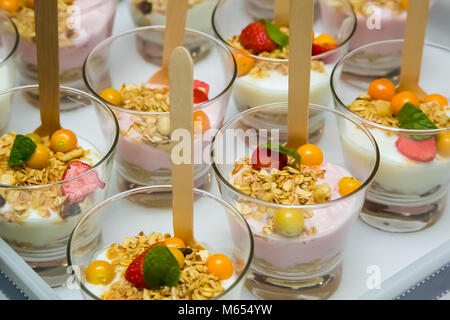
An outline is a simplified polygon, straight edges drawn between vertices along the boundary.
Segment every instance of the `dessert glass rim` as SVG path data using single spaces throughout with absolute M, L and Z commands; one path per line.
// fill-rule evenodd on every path
M 163 30 L 165 31 L 166 27 L 158 25 L 160 26 L 147 26 L 134 28 L 103 40 L 94 47 L 87 56 L 83 64 L 82 70 L 84 83 L 85 83 L 88 89 L 94 96 L 102 101 L 111 108 L 118 111 L 126 112 L 131 114 L 144 116 L 153 115 L 164 115 L 170 114 L 170 111 L 166 112 L 162 112 L 142 111 L 132 110 L 119 106 L 111 104 L 100 96 L 95 89 L 94 90 L 87 79 L 86 66 L 88 60 L 94 52 L 106 45 L 109 45 L 117 39 L 131 35 L 142 31 Z M 205 102 L 193 106 L 193 110 L 200 110 L 207 107 L 212 104 L 213 104 L 229 91 L 232 87 L 237 77 L 237 65 L 233 54 L 229 47 L 225 45 L 220 41 L 213 37 L 203 32 L 189 28 L 185 28 L 185 34 L 188 33 L 199 35 L 215 43 L 225 50 L 225 51 L 231 58 L 234 67 L 233 74 L 230 81 L 222 91 L 213 98 Z
M 249 235 L 250 249 L 248 260 L 245 263 L 245 267 L 242 271 L 239 277 L 238 276 L 230 286 L 211 300 L 218 300 L 232 290 L 238 283 L 242 281 L 250 268 L 254 253 L 254 245 L 253 234 L 246 220 L 239 212 L 239 211 L 226 201 L 211 193 L 200 189 L 194 188 L 194 194 L 196 193 L 214 200 L 221 204 L 226 208 L 246 226 Z M 68 241 L 67 250 L 67 262 L 70 267 L 72 264 L 72 257 L 71 253 L 72 239 L 74 234 L 88 218 L 95 214 L 100 209 L 112 201 L 128 197 L 129 196 L 144 191 L 163 190 L 168 190 L 172 191 L 172 185 L 156 185 L 152 186 L 147 186 L 129 190 L 121 193 L 116 194 L 111 197 L 104 200 L 89 210 L 78 222 L 71 233 Z M 80 281 L 80 286 L 82 290 L 95 300 L 102 300 L 98 296 L 94 294 Z
M 360 187 L 356 189 L 348 195 L 324 203 L 307 205 L 286 205 L 269 202 L 252 197 L 234 187 L 220 172 L 215 161 L 215 141 L 219 134 L 224 132 L 231 123 L 235 122 L 243 116 L 260 111 L 269 110 L 275 107 L 288 107 L 288 102 L 278 102 L 276 103 L 268 104 L 252 108 L 235 116 L 224 124 L 214 137 L 211 144 L 211 150 L 210 154 L 211 158 L 211 165 L 216 176 L 230 189 L 237 193 L 239 196 L 257 204 L 279 208 L 310 209 L 319 209 L 331 206 L 353 196 L 366 188 L 371 183 L 377 172 L 380 161 L 380 155 L 378 145 L 375 139 L 368 129 L 367 129 L 349 115 L 325 106 L 314 104 L 309 104 L 309 107 L 316 110 L 329 112 L 339 116 L 351 122 L 363 131 L 372 143 L 374 147 L 376 157 L 375 164 L 369 177 L 362 183 Z
M 97 98 L 84 91 L 76 89 L 63 86 L 60 86 L 60 92 L 64 91 L 72 93 L 79 95 L 86 96 L 98 103 L 106 111 L 111 115 L 114 120 L 115 128 L 115 134 L 113 142 L 107 153 L 96 163 L 88 170 L 78 175 L 68 179 L 63 180 L 48 184 L 37 185 L 27 186 L 13 186 L 0 184 L 0 188 L 10 189 L 27 190 L 31 191 L 55 186 L 64 184 L 68 182 L 76 180 L 94 171 L 104 163 L 107 159 L 111 158 L 115 150 L 119 137 L 119 124 L 117 119 L 114 113 L 110 108 Z M 0 97 L 4 95 L 11 94 L 15 92 L 19 92 L 23 90 L 34 89 L 39 89 L 39 87 L 36 83 L 36 85 L 30 85 L 15 87 L 1 92 Z
M 361 50 L 374 46 L 392 43 L 402 43 L 405 41 L 402 39 L 395 39 L 391 40 L 387 40 L 370 43 L 355 49 L 343 56 L 336 64 L 331 73 L 330 78 L 330 84 L 332 95 L 335 100 L 340 106 L 345 108 L 344 110 L 349 113 L 359 121 L 365 124 L 375 128 L 400 134 L 437 134 L 446 132 L 450 130 L 450 126 L 445 128 L 431 129 L 426 130 L 410 129 L 405 129 L 386 126 L 366 119 L 360 116 L 347 108 L 347 104 L 346 106 L 339 97 L 334 84 L 334 80 L 337 69 L 343 65 L 346 60 Z M 450 48 L 442 45 L 426 41 L 424 45 L 425 47 L 429 47 L 439 49 L 446 51 L 450 54 Z
M 11 60 L 14 55 L 15 55 L 17 47 L 18 47 L 20 37 L 19 32 L 16 25 L 12 19 L 7 15 L 3 12 L 0 11 L 0 17 L 3 18 L 4 18 L 9 21 L 9 22 L 12 26 L 15 34 L 15 41 L 13 46 L 11 50 L 6 56 L 5 58 L 0 61 L 0 67 L 4 64 L 5 64 L 10 60 Z
M 220 5 L 227 0 L 219 0 L 214 8 L 211 20 L 212 25 L 214 32 L 218 38 L 224 43 L 231 49 L 239 51 L 239 54 L 245 56 L 253 58 L 253 59 L 263 61 L 275 63 L 287 63 L 290 59 L 279 59 L 263 57 L 246 52 L 229 44 L 222 36 L 219 32 L 216 27 L 215 20 L 216 15 Z M 349 1 L 350 0 L 344 0 L 350 8 L 352 14 L 353 20 L 353 25 L 352 30 L 347 38 L 340 44 L 335 48 L 326 52 L 310 57 L 314 60 L 319 60 L 325 58 L 338 51 L 342 47 L 348 43 L 353 36 L 356 31 L 357 25 L 357 17 L 353 7 Z

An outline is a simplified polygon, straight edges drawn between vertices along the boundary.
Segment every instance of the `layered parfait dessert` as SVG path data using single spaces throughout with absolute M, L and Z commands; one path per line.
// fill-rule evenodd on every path
M 149 83 L 149 78 L 161 68 L 162 46 L 153 46 L 153 55 L 143 55 L 141 38 L 163 40 L 165 35 L 165 26 L 151 26 L 136 29 L 107 39 L 98 45 L 89 55 L 84 66 L 84 78 L 90 91 L 100 98 L 107 102 L 118 118 L 120 126 L 120 136 L 116 160 L 119 174 L 118 185 L 121 190 L 126 190 L 140 186 L 171 184 L 171 170 L 170 151 L 173 145 L 171 139 L 169 86 Z M 194 165 L 195 187 L 200 188 L 209 186 L 211 182 L 210 169 L 207 150 L 213 137 L 214 131 L 222 125 L 228 105 L 232 88 L 236 75 L 236 65 L 231 51 L 218 40 L 204 33 L 191 30 L 184 30 L 184 47 L 190 48 L 200 42 L 207 48 L 200 58 L 197 52 L 190 51 L 194 64 L 193 91 L 194 139 Z
M 87 55 L 94 46 L 111 35 L 117 4 L 117 0 L 58 0 L 59 30 L 59 54 L 60 76 L 61 82 L 68 83 L 72 86 L 81 87 L 83 83 L 78 83 L 82 78 L 81 68 Z M 35 81 L 37 77 L 37 69 L 36 36 L 34 24 L 34 0 L 9 0 L 0 2 L 0 6 L 13 19 L 20 33 L 20 41 L 18 52 L 21 64 L 20 69 L 22 74 L 29 80 Z
M 419 196 L 424 195 L 441 185 L 445 186 L 450 179 L 450 132 L 430 133 L 430 131 L 450 128 L 450 111 L 447 98 L 437 93 L 428 95 L 422 99 L 413 92 L 409 91 L 400 92 L 389 79 L 381 78 L 371 82 L 367 92 L 363 93 L 347 106 L 353 113 L 373 124 L 370 129 L 378 143 L 381 155 L 380 168 L 373 185 L 393 194 L 414 195 Z M 348 161 L 355 157 L 368 157 L 365 153 L 366 147 L 360 140 L 361 133 L 353 128 L 343 127 L 340 132 L 348 143 L 344 144 L 349 156 Z M 402 132 L 402 130 L 414 130 L 414 132 Z
M 262 271 L 275 274 L 294 273 L 299 277 L 319 272 L 327 266 L 335 264 L 339 260 L 342 246 L 350 227 L 357 217 L 361 207 L 356 199 L 352 198 L 322 209 L 311 210 L 306 207 L 310 205 L 327 203 L 350 194 L 360 187 L 361 183 L 344 168 L 331 162 L 324 163 L 322 150 L 318 146 L 311 144 L 302 145 L 297 151 L 283 146 L 269 144 L 256 148 L 248 158 L 237 160 L 229 178 L 230 183 L 238 190 L 252 197 L 276 206 L 258 204 L 250 200 L 237 203 L 238 208 L 249 224 L 254 235 L 255 243 L 254 267 Z M 304 210 L 297 207 L 306 206 Z
M 167 0 L 129 0 L 131 13 L 134 21 L 137 26 L 165 25 L 166 23 Z M 186 27 L 207 33 L 212 33 L 211 16 L 217 1 L 218 0 L 189 0 L 188 2 L 189 8 L 187 14 Z
M 250 108 L 266 104 L 288 100 L 288 77 L 289 71 L 288 67 L 289 49 L 289 27 L 277 27 L 268 19 L 252 23 L 245 27 L 240 34 L 227 39 L 228 44 L 235 48 L 235 56 L 238 66 L 238 78 L 235 84 L 234 97 L 238 105 L 245 108 Z M 311 60 L 310 102 L 325 105 L 329 103 L 330 99 L 329 82 L 332 66 L 325 64 L 322 60 Z M 338 46 L 334 38 L 326 34 L 313 34 L 312 56 L 316 56 L 337 48 Z
M 161 175 L 161 184 L 170 183 L 171 151 L 174 144 L 171 140 L 169 90 L 168 86 L 157 86 L 143 83 L 139 84 L 123 84 L 119 90 L 111 88 L 106 89 L 100 94 L 103 99 L 127 112 L 114 109 L 119 122 L 121 137 L 117 146 L 118 152 L 117 156 L 122 172 L 135 181 L 157 179 Z M 223 115 L 217 114 L 214 105 L 204 108 L 196 108 L 201 104 L 209 101 L 210 86 L 206 83 L 198 80 L 194 80 L 194 101 L 194 130 L 195 170 L 200 171 L 203 167 L 202 159 L 203 147 L 203 134 L 211 128 L 218 128 L 223 120 Z M 164 178 L 167 173 L 168 178 Z
M 65 129 L 57 130 L 51 137 L 41 137 L 34 133 L 24 135 L 10 132 L 0 137 L 0 235 L 7 241 L 17 247 L 30 248 L 43 248 L 56 242 L 64 240 L 68 236 L 80 217 L 80 213 L 92 206 L 96 191 L 104 189 L 106 185 L 100 178 L 97 172 L 90 170 L 101 158 L 93 146 L 86 141 L 77 138 L 72 131 Z M 61 181 L 67 181 L 65 184 L 56 185 Z M 33 191 L 33 187 L 38 187 L 37 191 Z
M 211 157 L 222 197 L 240 211 L 250 226 L 255 241 L 254 261 L 252 265 L 253 274 L 246 282 L 247 288 L 256 296 L 263 299 L 322 299 L 330 297 L 337 289 L 341 279 L 342 255 L 348 235 L 362 208 L 367 189 L 377 169 L 378 155 L 375 141 L 368 131 L 352 118 L 326 107 L 311 105 L 309 110 L 330 121 L 324 127 L 324 134 L 312 144 L 310 133 L 307 143 L 296 148 L 285 144 L 287 137 L 286 122 L 273 129 L 247 127 L 246 122 L 260 113 L 272 113 L 287 112 L 287 104 L 280 103 L 254 108 L 240 114 L 225 124 L 215 137 L 212 147 Z M 342 140 L 336 126 L 331 125 L 333 121 L 344 122 L 359 128 L 366 136 L 367 154 L 374 157 L 368 160 L 360 158 L 350 164 L 343 162 Z
M 147 235 L 142 232 L 138 236 L 126 238 L 122 243 L 113 243 L 107 248 L 97 253 L 84 271 L 84 284 L 89 291 L 97 297 L 104 300 L 205 300 L 212 299 L 224 292 L 235 280 L 233 263 L 226 255 L 219 253 L 212 253 L 202 245 L 186 246 L 182 239 L 165 234 L 153 232 Z

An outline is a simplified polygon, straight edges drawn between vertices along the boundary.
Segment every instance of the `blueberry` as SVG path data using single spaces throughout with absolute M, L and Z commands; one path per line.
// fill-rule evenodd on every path
M 81 209 L 78 203 L 67 203 L 64 207 L 60 215 L 63 218 L 67 218 L 67 217 L 76 215 L 80 213 L 81 213 Z
M 0 197 L 0 208 L 1 208 L 6 204 L 6 200 L 1 196 Z
M 149 14 L 152 10 L 152 3 L 148 2 L 144 0 L 138 4 L 138 5 L 139 10 L 144 14 Z

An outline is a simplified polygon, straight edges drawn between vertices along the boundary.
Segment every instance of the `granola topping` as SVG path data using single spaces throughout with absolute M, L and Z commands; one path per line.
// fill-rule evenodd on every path
M 75 161 L 81 161 L 92 166 L 92 156 L 91 151 L 83 149 L 79 147 L 67 153 L 57 152 L 56 153 L 51 150 L 49 137 L 42 138 L 42 144 L 49 148 L 49 159 L 48 166 L 42 169 L 34 169 L 25 165 L 14 167 L 8 166 L 8 161 L 10 154 L 16 135 L 15 133 L 10 132 L 0 137 L 0 184 L 11 186 L 37 186 L 45 184 L 51 184 L 62 180 L 64 174 L 71 163 Z M 8 221 L 21 222 L 28 218 L 33 210 L 37 215 L 43 218 L 50 218 L 54 214 L 59 215 L 63 218 L 80 212 L 80 207 L 85 209 L 89 204 L 90 200 L 87 198 L 78 203 L 76 208 L 71 205 L 71 210 L 69 210 L 66 204 L 67 196 L 63 194 L 61 186 L 52 186 L 38 191 L 21 190 L 13 188 L 0 188 L 0 197 L 4 199 L 6 204 L 0 213 L 0 219 Z
M 71 23 L 71 19 L 74 13 L 71 7 L 74 3 L 74 0 L 58 0 L 59 37 L 59 43 L 60 47 L 72 47 L 73 41 L 78 35 L 77 31 L 73 27 Z M 26 4 L 26 0 L 21 0 L 18 12 L 12 14 L 12 18 L 17 27 L 21 37 L 34 42 L 36 36 L 34 18 L 34 9 L 27 6 Z
M 391 127 L 398 128 L 399 124 L 397 118 L 391 113 L 380 112 L 387 107 L 390 108 L 390 102 L 383 100 L 374 100 L 366 93 L 362 94 L 348 106 L 351 111 L 369 121 L 386 126 Z M 436 102 L 432 101 L 427 103 L 423 102 L 418 106 L 435 125 L 439 128 L 446 128 L 450 126 L 450 119 L 447 115 L 445 108 Z
M 283 75 L 288 76 L 288 64 L 284 62 L 276 63 L 277 62 L 259 61 L 255 61 L 253 68 L 249 72 L 249 74 L 255 77 L 262 78 L 266 78 L 270 77 L 270 71 L 275 71 Z M 271 52 L 262 52 L 256 55 L 264 58 L 277 59 L 289 59 L 289 45 L 287 45 L 283 47 L 278 47 Z M 321 73 L 325 73 L 325 64 L 321 61 L 312 59 L 311 64 L 311 70 L 315 72 Z M 226 41 L 232 46 L 237 49 L 245 50 L 245 49 L 239 40 L 239 35 L 235 35 Z M 280 27 L 280 30 L 289 35 L 289 27 Z
M 126 238 L 122 244 L 115 243 L 111 245 L 107 251 L 107 256 L 111 263 L 115 269 L 116 274 L 120 274 L 119 279 L 111 284 L 107 292 L 100 297 L 105 300 L 205 300 L 213 298 L 224 291 L 221 281 L 217 276 L 208 273 L 206 267 L 207 259 L 210 255 L 209 251 L 200 245 L 197 245 L 191 248 L 186 248 L 185 265 L 181 270 L 180 281 L 178 285 L 174 287 L 163 287 L 158 290 L 144 289 L 138 289 L 125 279 L 125 271 L 130 263 L 154 243 L 160 242 L 171 236 L 168 234 L 152 233 L 147 236 L 142 231 L 138 236 Z

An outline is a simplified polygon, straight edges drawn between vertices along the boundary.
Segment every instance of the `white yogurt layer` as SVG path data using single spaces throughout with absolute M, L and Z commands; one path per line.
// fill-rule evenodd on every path
M 9 89 L 13 87 L 14 79 L 14 71 L 15 63 L 12 61 L 0 65 L 0 91 Z M 8 124 L 9 119 L 10 115 L 11 101 L 11 97 L 0 96 L 0 134 L 4 134 L 3 130 L 5 130 Z
M 288 101 L 288 93 L 289 81 L 287 75 L 283 75 L 274 70 L 270 70 L 269 77 L 261 78 L 250 74 L 237 78 L 234 88 L 234 96 L 239 106 L 247 106 L 251 108 L 267 104 Z M 332 69 L 331 65 L 325 65 L 325 72 L 321 73 L 316 71 L 311 71 L 310 92 L 310 102 L 314 104 L 329 105 L 331 100 L 331 92 L 329 84 L 329 79 Z
M 208 0 L 201 3 L 195 5 L 190 9 L 188 10 L 186 23 L 186 27 L 207 33 L 212 33 L 212 27 L 211 16 L 217 2 L 216 0 Z M 150 25 L 166 25 L 166 15 L 158 12 L 152 11 L 150 14 L 146 15 Z
M 106 285 L 97 285 L 89 283 L 85 280 L 83 274 L 83 283 L 87 289 L 89 291 L 97 297 L 100 298 L 104 294 L 109 291 L 111 285 L 119 280 L 121 276 L 121 272 L 117 272 L 114 279 L 110 284 Z M 107 252 L 109 247 L 102 250 L 97 254 L 94 257 L 92 261 L 99 261 L 97 260 L 106 261 L 112 264 L 112 260 L 107 257 Z M 222 285 L 225 290 L 231 286 L 236 280 L 236 276 L 235 274 L 229 279 L 222 281 Z M 240 291 L 237 293 L 240 294 Z
M 446 185 L 450 179 L 450 158 L 443 158 L 438 153 L 433 161 L 425 163 L 412 160 L 406 157 L 399 152 L 395 144 L 398 138 L 398 135 L 388 135 L 382 130 L 375 128 L 371 128 L 370 131 L 374 137 L 378 145 L 380 152 L 380 165 L 377 173 L 374 179 L 374 183 L 382 187 L 385 191 L 403 194 L 413 194 L 422 195 L 442 184 Z M 340 128 L 341 139 L 344 150 L 344 155 L 348 164 L 361 163 L 362 159 L 365 161 L 374 161 L 368 158 L 373 154 L 371 147 L 368 143 L 367 137 L 362 131 L 351 125 L 346 124 Z
M 61 240 L 70 235 L 79 219 L 83 215 L 79 214 L 74 216 L 70 216 L 64 219 L 58 214 L 49 209 L 50 215 L 49 217 L 41 217 L 36 210 L 29 208 L 29 216 L 24 220 L 20 222 L 11 222 L 0 220 L 0 235 L 5 239 L 19 244 L 30 245 L 34 247 L 43 247 L 55 241 Z M 97 163 L 100 159 L 100 157 L 92 145 L 84 140 L 78 139 L 78 145 L 85 150 L 91 150 L 90 157 L 93 164 Z M 4 207 L 0 209 L 0 212 L 6 212 L 11 208 L 7 202 Z M 34 192 L 40 192 L 38 190 Z

